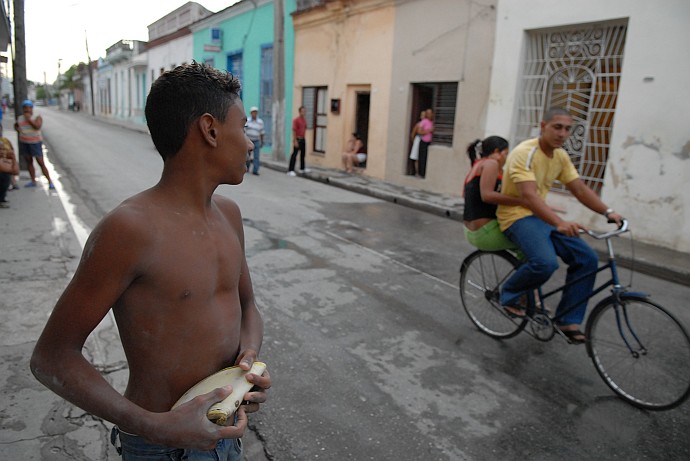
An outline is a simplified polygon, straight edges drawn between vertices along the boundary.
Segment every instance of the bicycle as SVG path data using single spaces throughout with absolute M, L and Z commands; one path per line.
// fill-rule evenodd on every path
M 492 252 L 477 250 L 465 258 L 460 267 L 460 295 L 464 309 L 472 322 L 482 333 L 497 339 L 507 339 L 525 331 L 538 340 L 549 341 L 557 334 L 569 341 L 556 325 L 558 321 L 584 299 L 588 300 L 611 286 L 611 294 L 602 300 L 591 310 L 585 325 L 586 350 L 600 376 L 611 390 L 625 401 L 636 407 L 649 410 L 668 410 L 680 405 L 690 396 L 690 337 L 681 322 L 662 306 L 650 300 L 648 294 L 630 291 L 620 284 L 612 239 L 628 231 L 628 223 L 625 219 L 618 229 L 607 233 L 586 232 L 593 238 L 606 241 L 608 253 L 607 261 L 583 277 L 609 270 L 610 278 L 581 299 L 558 314 L 552 314 L 545 306 L 544 301 L 578 280 L 572 281 L 546 293 L 540 288 L 527 294 L 527 308 L 525 317 L 510 316 L 499 302 L 500 288 L 521 263 L 515 250 L 504 250 Z

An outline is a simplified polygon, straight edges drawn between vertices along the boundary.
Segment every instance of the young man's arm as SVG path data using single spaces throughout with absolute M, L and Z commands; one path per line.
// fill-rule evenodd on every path
M 245 370 L 249 370 L 257 359 L 263 340 L 263 318 L 255 302 L 251 278 L 245 255 L 245 249 L 244 234 L 240 209 L 235 203 L 229 200 L 223 200 L 218 202 L 223 206 L 224 213 L 232 224 L 240 240 L 242 251 L 242 266 L 238 289 L 242 312 L 239 353 L 235 363 Z M 267 370 L 262 377 L 250 373 L 245 378 L 256 387 L 244 396 L 249 403 L 246 407 L 247 412 L 259 411 L 259 404 L 266 401 L 266 390 L 270 388 L 271 382 L 269 374 Z
M 562 220 L 546 203 L 537 192 L 536 181 L 524 181 L 516 184 L 517 189 L 522 201 L 523 206 L 529 209 L 538 217 L 557 228 L 560 233 L 570 236 L 578 236 L 579 230 L 583 228 L 578 223 Z
M 620 226 L 623 218 L 621 215 L 612 211 L 609 212 L 610 208 L 605 204 L 604 204 L 594 191 L 587 186 L 580 178 L 577 179 L 566 184 L 566 188 L 578 199 L 578 201 L 596 213 L 604 215 L 610 220 L 615 221 Z

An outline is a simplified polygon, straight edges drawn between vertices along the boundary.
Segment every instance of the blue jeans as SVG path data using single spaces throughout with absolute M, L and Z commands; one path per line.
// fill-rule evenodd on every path
M 505 235 L 519 247 L 524 254 L 526 260 L 505 283 L 502 289 L 500 301 L 502 305 L 515 305 L 522 294 L 535 289 L 544 284 L 558 268 L 557 255 L 568 265 L 566 283 L 573 281 L 596 269 L 598 265 L 597 255 L 587 243 L 578 237 L 570 237 L 560 233 L 552 226 L 535 216 L 528 216 L 517 221 L 504 231 Z M 586 295 L 592 292 L 596 277 L 594 273 L 576 282 L 564 289 L 556 314 L 561 315 L 569 306 L 576 305 L 573 309 L 557 321 L 559 325 L 582 324 L 587 306 Z
M 179 449 L 147 442 L 144 438 L 121 431 L 116 425 L 111 432 L 111 442 L 121 456 L 124 461 L 206 461 L 210 460 L 217 461 L 241 461 L 243 457 L 242 444 L 241 439 L 221 439 L 215 449 L 206 451 L 187 449 Z M 117 443 L 118 437 L 120 441 L 119 447 Z
M 254 146 L 253 155 L 252 153 L 253 159 L 253 173 L 256 174 L 259 172 L 260 162 L 260 140 L 251 140 Z

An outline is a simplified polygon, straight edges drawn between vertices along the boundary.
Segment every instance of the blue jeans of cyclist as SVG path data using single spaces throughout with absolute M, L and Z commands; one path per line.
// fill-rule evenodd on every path
M 534 216 L 527 216 L 514 223 L 503 233 L 523 251 L 526 260 L 505 283 L 502 289 L 500 301 L 502 305 L 515 305 L 523 293 L 537 288 L 547 281 L 558 268 L 557 255 L 568 265 L 566 283 L 574 281 L 597 268 L 599 259 L 593 249 L 579 237 L 569 237 L 557 231 L 555 227 Z M 567 307 L 577 303 L 576 307 L 558 321 L 559 325 L 581 324 L 584 318 L 587 306 L 586 294 L 592 292 L 596 277 L 596 273 L 580 280 L 565 288 L 556 312 L 559 316 Z
M 187 449 L 179 449 L 156 444 L 150 443 L 143 438 L 120 430 L 116 425 L 111 431 L 111 442 L 122 457 L 123 461 L 239 461 L 243 460 L 242 439 L 221 439 L 215 449 L 206 451 Z

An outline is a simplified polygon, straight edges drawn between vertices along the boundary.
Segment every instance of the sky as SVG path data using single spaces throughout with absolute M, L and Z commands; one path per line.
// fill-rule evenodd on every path
M 120 0 L 109 2 L 102 0 L 25 0 L 26 57 L 27 79 L 42 84 L 44 80 L 51 84 L 57 79 L 58 63 L 61 58 L 60 70 L 63 72 L 73 65 L 87 61 L 86 38 L 88 38 L 89 54 L 92 60 L 105 56 L 105 50 L 122 39 L 148 41 L 148 31 L 147 26 L 179 7 L 186 4 L 188 0 Z M 200 4 L 212 12 L 218 12 L 239 0 L 195 0 Z M 12 13 L 8 11 L 12 23 L 13 19 Z M 9 51 L 3 55 L 11 56 Z

